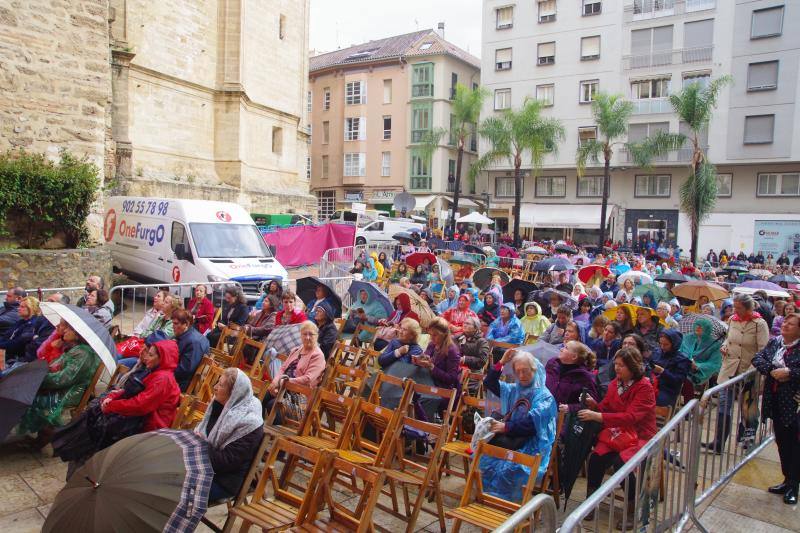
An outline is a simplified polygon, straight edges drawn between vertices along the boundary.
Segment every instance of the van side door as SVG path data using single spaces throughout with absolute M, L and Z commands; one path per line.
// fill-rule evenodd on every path
M 190 243 L 189 235 L 184 224 L 177 221 L 172 221 L 171 230 L 170 246 L 171 252 L 165 263 L 165 268 L 164 279 L 174 282 L 201 281 L 196 279 L 194 256 Z

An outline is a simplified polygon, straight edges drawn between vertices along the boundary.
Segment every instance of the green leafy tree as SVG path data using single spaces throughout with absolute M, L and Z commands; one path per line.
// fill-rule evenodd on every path
M 541 113 L 543 102 L 528 98 L 519 110 L 506 109 L 494 116 L 486 118 L 481 124 L 478 131 L 480 136 L 489 141 L 490 149 L 470 168 L 473 177 L 491 165 L 507 161 L 514 168 L 515 186 L 514 221 L 513 234 L 515 245 L 520 246 L 520 219 L 522 180 L 522 168 L 523 160 L 529 155 L 534 183 L 542 167 L 545 157 L 549 154 L 557 154 L 558 144 L 565 139 L 565 129 L 558 119 L 543 117 Z

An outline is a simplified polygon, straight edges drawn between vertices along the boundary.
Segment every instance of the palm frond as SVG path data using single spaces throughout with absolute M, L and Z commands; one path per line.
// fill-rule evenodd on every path
M 645 168 L 650 168 L 654 159 L 671 151 L 680 149 L 688 139 L 682 134 L 674 134 L 660 131 L 655 134 L 650 136 L 639 142 L 631 143 L 627 143 L 626 146 L 631 156 L 633 163 L 637 166 Z
M 669 100 L 674 110 L 679 117 L 681 122 L 686 123 L 690 130 L 697 133 L 707 128 L 717 105 L 720 92 L 726 86 L 733 83 L 733 78 L 729 76 L 723 76 L 710 82 L 706 88 L 698 83 L 690 83 L 679 92 L 669 96 Z
M 598 128 L 600 136 L 611 142 L 627 133 L 629 119 L 633 113 L 633 104 L 629 101 L 619 94 L 610 94 L 601 91 L 594 96 L 592 103 L 592 113 Z
M 681 210 L 685 212 L 690 220 L 692 227 L 696 229 L 712 212 L 716 204 L 717 190 L 716 169 L 713 164 L 705 162 L 699 167 L 697 172 L 690 175 L 680 188 L 680 200 Z
M 444 135 L 447 134 L 447 130 L 443 128 L 433 128 L 433 129 L 425 131 L 418 146 L 418 153 L 425 159 L 430 159 L 438 147 L 441 140 Z
M 483 104 L 490 92 L 484 87 L 470 88 L 458 82 L 455 88 L 455 94 L 451 104 L 451 110 L 454 118 L 456 131 L 450 132 L 454 137 L 462 141 L 472 133 L 472 126 L 478 122 Z
M 582 142 L 579 146 L 576 153 L 576 160 L 577 172 L 579 177 L 583 176 L 588 161 L 594 164 L 600 163 L 600 154 L 602 154 L 604 150 L 604 143 L 594 139 Z

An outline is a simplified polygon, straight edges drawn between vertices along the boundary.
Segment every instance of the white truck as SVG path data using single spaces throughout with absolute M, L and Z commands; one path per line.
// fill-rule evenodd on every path
M 214 201 L 134 197 L 112 197 L 107 200 L 104 223 L 104 237 L 111 249 L 114 266 L 136 281 L 147 283 L 207 282 L 236 281 L 242 286 L 249 300 L 257 299 L 261 283 L 275 279 L 282 282 L 289 279 L 287 271 L 274 257 L 249 214 L 237 204 Z
M 356 245 L 372 244 L 382 242 L 389 242 L 393 240 L 393 235 L 402 232 L 412 233 L 413 232 L 422 233 L 423 229 L 423 224 L 410 219 L 400 219 L 379 217 L 378 219 L 357 230 L 355 242 Z

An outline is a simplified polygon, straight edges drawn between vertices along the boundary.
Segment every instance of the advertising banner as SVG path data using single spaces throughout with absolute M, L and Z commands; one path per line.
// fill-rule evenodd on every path
M 762 220 L 755 220 L 754 243 L 754 253 L 762 252 L 765 256 L 771 252 L 776 260 L 782 252 L 787 252 L 791 260 L 800 254 L 800 220 L 780 220 L 776 221 Z

